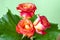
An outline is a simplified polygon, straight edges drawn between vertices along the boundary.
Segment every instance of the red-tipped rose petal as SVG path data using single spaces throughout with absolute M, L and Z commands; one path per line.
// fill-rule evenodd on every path
M 41 25 L 42 23 L 45 27 L 50 28 L 50 24 L 45 16 L 40 16 L 41 20 Z
M 16 27 L 16 31 L 20 34 L 22 34 L 26 36 L 31 37 L 33 36 L 35 30 L 31 21 L 27 19 L 24 19 L 20 21 L 19 22 Z

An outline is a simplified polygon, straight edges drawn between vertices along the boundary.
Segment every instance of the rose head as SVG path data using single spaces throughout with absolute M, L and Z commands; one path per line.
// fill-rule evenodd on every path
M 32 37 L 34 33 L 35 30 L 31 21 L 27 19 L 22 19 L 24 20 L 20 20 L 16 27 L 16 31 L 20 34 L 22 34 L 28 37 Z
M 17 10 L 20 10 L 20 15 L 25 18 L 29 18 L 28 19 L 32 17 L 33 16 L 36 9 L 36 6 L 34 4 L 30 3 L 23 3 L 18 5 Z
M 50 28 L 50 24 L 45 16 L 38 16 L 38 18 L 33 22 L 35 23 L 33 23 L 37 33 L 41 34 L 45 34 L 47 33 L 43 31 L 46 30 L 48 28 Z

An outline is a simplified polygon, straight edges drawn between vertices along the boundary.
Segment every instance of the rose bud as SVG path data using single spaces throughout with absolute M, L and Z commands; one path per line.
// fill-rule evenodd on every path
M 46 30 L 48 28 L 50 28 L 50 24 L 45 16 L 39 16 L 38 14 L 38 18 L 33 22 L 35 23 L 33 23 L 37 33 L 41 34 L 45 34 L 47 33 L 43 31 Z
M 36 9 L 36 6 L 34 4 L 30 3 L 21 3 L 23 4 L 19 4 L 17 8 L 17 10 L 21 11 L 20 12 L 20 15 L 25 18 L 29 18 L 28 19 L 32 17 L 33 16 Z
M 31 21 L 27 19 L 22 19 L 24 20 L 20 20 L 16 27 L 16 31 L 20 34 L 22 34 L 30 38 L 31 37 L 34 35 L 35 30 Z

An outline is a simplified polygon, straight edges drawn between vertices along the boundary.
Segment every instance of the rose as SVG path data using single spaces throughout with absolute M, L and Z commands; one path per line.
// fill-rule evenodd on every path
M 23 4 L 19 4 L 17 8 L 17 10 L 21 10 L 19 11 L 21 16 L 24 18 L 28 18 L 28 19 L 32 17 L 33 16 L 36 9 L 36 6 L 34 4 L 30 3 L 21 3 Z
M 35 30 L 31 21 L 27 19 L 22 19 L 24 20 L 20 20 L 16 27 L 16 31 L 20 34 L 22 34 L 28 37 L 32 37 L 34 33 Z
M 33 25 L 34 24 L 35 29 L 37 33 L 45 35 L 43 34 L 45 34 L 47 33 L 43 30 L 47 30 L 45 29 L 50 28 L 50 24 L 45 16 L 39 16 L 38 14 L 38 18 L 34 21 Z

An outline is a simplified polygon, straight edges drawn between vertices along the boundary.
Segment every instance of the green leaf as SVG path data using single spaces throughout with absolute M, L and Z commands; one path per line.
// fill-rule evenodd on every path
M 35 40 L 56 40 L 56 39 L 58 35 L 59 33 L 60 35 L 60 30 L 58 30 L 58 28 L 57 24 L 51 23 L 51 27 L 45 31 L 48 33 L 46 35 L 42 35 L 35 33 L 34 38 L 35 36 Z
M 30 19 L 33 23 L 37 17 L 37 15 L 35 15 Z
M 0 19 L 0 40 L 21 40 L 22 35 L 18 34 L 16 31 L 16 25 L 21 18 L 19 16 L 15 15 L 14 16 L 8 8 L 8 11 L 6 15 L 5 15 L 1 18 Z
M 16 26 L 20 19 L 21 21 L 21 18 L 19 16 L 15 15 L 14 16 L 8 8 L 8 11 L 6 15 L 5 15 L 1 18 L 0 19 L 0 40 L 31 40 L 29 38 L 25 37 L 22 39 L 22 35 L 17 33 L 16 30 Z M 35 33 L 36 34 L 32 37 L 35 38 L 32 40 L 56 40 L 57 35 L 60 34 L 60 30 L 58 30 L 58 25 L 57 27 L 58 24 L 51 23 L 51 27 L 49 29 L 45 30 L 47 33 L 46 35 L 42 35 Z M 33 23 L 34 21 L 37 17 L 36 15 L 35 15 L 30 19 Z

